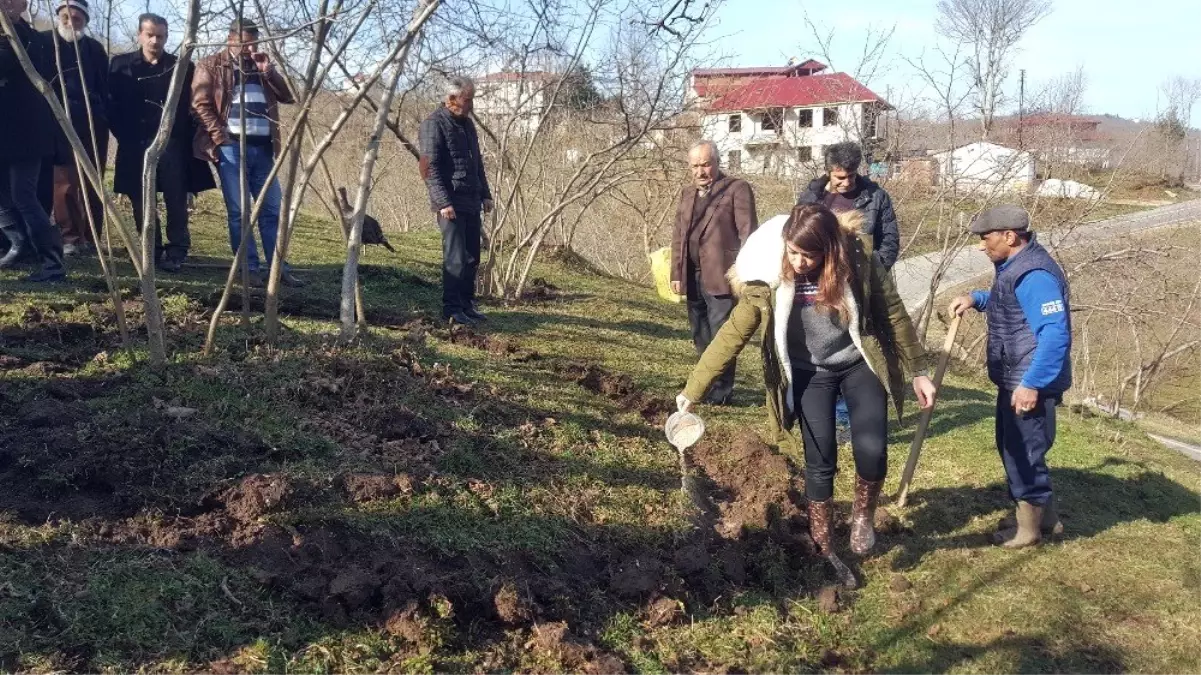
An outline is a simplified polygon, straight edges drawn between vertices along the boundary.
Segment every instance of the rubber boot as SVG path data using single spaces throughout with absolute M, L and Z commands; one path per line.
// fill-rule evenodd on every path
M 1043 535 L 1063 535 L 1064 527 L 1058 515 L 1055 503 L 1055 498 L 1053 494 L 1044 507 L 1040 528 Z M 998 522 L 997 531 L 1005 539 L 1011 538 L 1012 534 L 1006 531 L 1017 529 L 1016 514 L 1009 514 Z
M 884 481 L 869 481 L 857 476 L 852 510 L 850 540 L 851 550 L 857 555 L 863 556 L 869 553 L 874 546 L 876 539 L 874 528 L 874 519 L 879 495 Z
M 852 589 L 856 588 L 858 584 L 852 572 L 841 560 L 833 550 L 831 540 L 834 503 L 832 498 L 819 502 L 810 500 L 808 504 L 808 511 L 810 531 L 811 536 L 818 549 L 819 554 L 826 558 L 834 569 L 839 581 L 845 588 Z
M 4 234 L 10 243 L 10 247 L 5 255 L 0 258 L 0 269 L 7 269 L 16 265 L 31 252 L 27 238 L 19 227 L 4 228 Z
M 1013 530 L 997 533 L 994 537 L 994 543 L 1006 548 L 1016 549 L 1038 544 L 1041 540 L 1040 526 L 1043 514 L 1043 507 L 1026 501 L 1019 501 L 1017 507 L 1017 527 Z

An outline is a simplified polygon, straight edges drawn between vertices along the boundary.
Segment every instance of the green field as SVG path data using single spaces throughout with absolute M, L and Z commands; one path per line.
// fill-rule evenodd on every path
M 122 351 L 95 261 L 75 264 L 70 284 L 34 288 L 0 272 L 0 592 L 0 671 L 425 672 L 785 672 L 848 671 L 1195 672 L 1201 668 L 1201 525 L 1197 465 L 1152 443 L 1135 428 L 1064 411 L 1051 464 L 1066 527 L 1064 538 L 1018 553 L 992 548 L 986 540 L 1008 502 L 992 437 L 993 394 L 978 373 L 955 372 L 947 380 L 907 508 L 883 515 L 878 555 L 853 563 L 863 588 L 818 599 L 834 579 L 810 549 L 790 466 L 755 438 L 763 419 L 759 367 L 750 348 L 742 360 L 734 408 L 701 410 L 712 430 L 691 457 L 710 507 L 698 512 L 680 490 L 679 460 L 662 438 L 661 424 L 694 359 L 683 306 L 661 303 L 649 289 L 548 263 L 537 267 L 541 296 L 519 305 L 483 307 L 493 317 L 483 330 L 450 332 L 438 323 L 439 244 L 431 232 L 391 236 L 400 254 L 368 250 L 363 271 L 371 333 L 346 346 L 335 339 L 343 244 L 337 226 L 314 218 L 301 222 L 292 260 L 311 285 L 284 298 L 286 330 L 279 348 L 266 347 L 259 318 L 243 330 L 235 311 L 222 325 L 214 357 L 198 354 L 228 252 L 219 207 L 207 196 L 193 228 L 199 267 L 159 281 L 167 313 L 171 363 L 158 373 L 147 365 L 142 330 L 132 351 Z M 913 427 L 913 415 L 894 430 L 887 494 L 894 491 Z M 141 308 L 128 264 L 122 266 L 129 317 L 136 326 Z M 848 511 L 851 477 L 842 473 L 835 496 Z

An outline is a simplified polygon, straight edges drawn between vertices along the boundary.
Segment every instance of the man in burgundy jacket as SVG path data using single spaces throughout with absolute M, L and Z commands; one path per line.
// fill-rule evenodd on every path
M 698 354 L 703 353 L 733 309 L 735 298 L 726 276 L 741 247 L 758 224 L 753 191 L 746 181 L 721 173 L 717 146 L 709 140 L 694 145 L 688 154 L 693 184 L 682 189 L 677 209 L 672 241 L 671 283 L 674 293 L 686 295 L 693 338 Z M 713 386 L 705 402 L 713 404 L 728 404 L 733 390 L 734 370 L 733 365 Z

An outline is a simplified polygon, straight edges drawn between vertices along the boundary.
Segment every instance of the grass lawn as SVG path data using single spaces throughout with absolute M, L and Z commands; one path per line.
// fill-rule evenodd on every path
M 719 671 L 1194 672 L 1201 668 L 1201 580 L 1198 466 L 1150 442 L 1135 428 L 1063 412 L 1052 467 L 1067 530 L 1064 537 L 1034 550 L 1008 552 L 987 546 L 986 537 L 1009 504 L 992 439 L 993 392 L 976 372 L 949 375 L 907 506 L 882 515 L 878 555 L 854 564 L 863 588 L 830 595 L 831 574 L 812 554 L 789 465 L 754 437 L 762 422 L 760 370 L 752 351 L 743 354 L 734 408 L 701 410 L 712 430 L 689 458 L 700 478 L 701 510 L 680 490 L 679 458 L 662 439 L 661 424 L 694 359 L 683 306 L 660 303 L 649 289 L 548 264 L 539 266 L 543 297 L 517 306 L 485 305 L 492 319 L 483 330 L 450 332 L 438 324 L 439 244 L 431 231 L 391 236 L 400 253 L 367 250 L 363 272 L 371 334 L 345 346 L 335 340 L 342 244 L 336 225 L 314 219 L 302 222 L 292 260 L 311 284 L 287 294 L 284 341 L 277 349 L 264 346 L 259 322 L 244 331 L 233 313 L 222 326 L 217 354 L 206 360 L 197 354 L 224 270 L 204 266 L 161 280 L 173 361 L 159 373 L 146 366 L 144 345 L 122 352 L 95 262 L 76 263 L 70 284 L 35 288 L 0 272 L 0 591 L 0 671 L 428 672 L 441 671 Z M 193 225 L 196 260 L 215 265 L 229 255 L 219 208 L 209 194 Z M 894 431 L 887 493 L 894 492 L 914 425 L 912 415 Z M 127 264 L 122 267 L 131 322 L 140 318 L 135 285 Z M 835 493 L 849 511 L 850 471 L 843 471 Z

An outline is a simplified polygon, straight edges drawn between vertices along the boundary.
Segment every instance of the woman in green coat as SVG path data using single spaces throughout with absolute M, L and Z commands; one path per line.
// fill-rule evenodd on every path
M 804 449 L 805 484 L 811 535 L 819 550 L 835 568 L 844 584 L 854 585 L 854 577 L 832 548 L 833 482 L 836 466 L 835 404 L 840 390 L 848 403 L 853 453 L 857 473 L 850 540 L 852 552 L 865 556 L 875 544 L 874 511 L 887 469 L 887 408 L 890 395 L 899 418 L 904 394 L 904 372 L 908 372 L 921 409 L 932 407 L 936 389 L 926 374 L 927 357 L 889 273 L 871 256 L 858 235 L 861 216 L 854 210 L 838 216 L 822 205 L 802 205 L 761 225 L 744 244 L 728 277 L 741 300 L 698 363 L 677 403 L 682 410 L 701 400 L 713 381 L 731 364 L 756 333 L 761 337 L 770 423 L 778 445 L 796 447 L 789 430 L 799 418 Z

